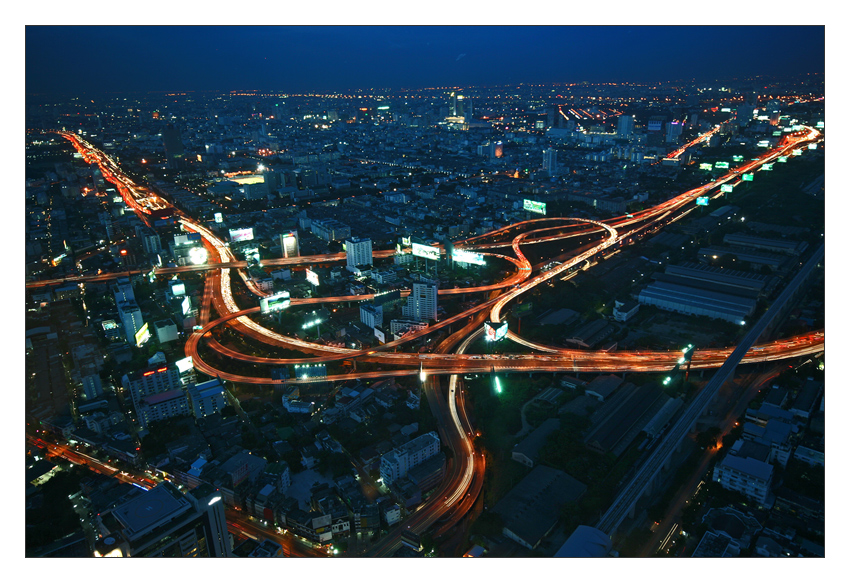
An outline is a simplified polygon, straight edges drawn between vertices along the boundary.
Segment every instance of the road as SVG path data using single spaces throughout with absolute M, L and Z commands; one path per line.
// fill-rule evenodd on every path
M 656 536 L 648 540 L 641 550 L 636 554 L 640 557 L 652 557 L 661 546 L 663 541 L 674 526 L 683 524 L 681 514 L 685 507 L 695 497 L 708 470 L 718 453 L 719 447 L 704 449 L 700 455 L 699 464 L 687 482 L 677 491 L 673 500 L 668 507 L 666 514 L 653 531 Z M 771 369 L 749 382 L 745 390 L 738 392 L 735 402 L 727 409 L 724 417 L 711 425 L 721 429 L 721 434 L 718 438 L 718 444 L 736 425 L 739 418 L 743 416 L 750 401 L 756 397 L 785 367 L 781 365 L 774 365 Z
M 369 350 L 353 350 L 316 344 L 270 331 L 250 318 L 260 307 L 240 308 L 235 302 L 231 287 L 231 275 L 234 268 L 247 289 L 257 297 L 266 296 L 244 272 L 245 263 L 236 261 L 226 244 L 207 228 L 188 217 L 145 188 L 135 185 L 108 156 L 74 134 L 61 131 L 62 136 L 70 140 L 88 163 L 97 163 L 108 181 L 115 183 L 125 200 L 149 225 L 155 216 L 175 215 L 186 230 L 199 232 L 211 253 L 208 265 L 157 270 L 162 275 L 193 270 L 212 270 L 206 280 L 202 313 L 202 329 L 189 336 L 185 349 L 199 372 L 237 382 L 272 385 L 278 383 L 269 378 L 233 374 L 208 365 L 198 352 L 204 338 L 207 346 L 235 360 L 280 365 L 355 359 L 401 368 L 378 372 L 385 376 L 416 374 L 423 367 L 430 380 L 426 392 L 430 401 L 437 399 L 436 376 L 449 375 L 449 400 L 436 403 L 440 431 L 455 453 L 444 488 L 393 532 L 398 535 L 404 527 L 422 531 L 453 507 L 457 517 L 475 501 L 470 488 L 480 488 L 478 473 L 483 473 L 483 458 L 475 453 L 457 406 L 457 373 L 468 372 L 655 371 L 669 370 L 680 354 L 672 352 L 584 352 L 531 343 L 511 331 L 509 339 L 539 351 L 535 354 L 504 354 L 495 356 L 440 353 L 394 353 L 389 351 L 447 326 L 464 321 L 479 321 L 488 311 L 491 320 L 498 322 L 510 302 L 549 280 L 591 260 L 596 261 L 612 249 L 634 241 L 688 215 L 699 196 L 721 197 L 721 185 L 740 182 L 740 173 L 751 172 L 805 143 L 822 140 L 820 133 L 810 127 L 798 133 L 784 136 L 779 146 L 704 185 L 681 194 L 649 209 L 603 222 L 577 218 L 548 217 L 525 221 L 457 242 L 458 247 L 482 249 L 510 247 L 515 257 L 492 254 L 513 263 L 515 270 L 504 280 L 493 285 L 440 291 L 441 295 L 491 293 L 490 299 L 423 330 Z M 532 276 L 532 267 L 520 246 L 539 242 L 564 240 L 597 233 L 602 237 L 602 241 L 560 265 Z M 242 354 L 210 340 L 210 330 L 224 324 L 252 338 L 279 347 L 298 350 L 316 355 L 298 359 L 278 359 Z M 824 333 L 820 332 L 754 347 L 745 354 L 743 362 L 761 362 L 823 351 Z M 693 358 L 692 368 L 720 367 L 735 349 L 702 350 Z M 265 264 L 296 266 L 341 261 L 345 254 L 271 260 Z M 368 296 L 346 296 L 292 301 L 292 305 L 360 301 Z M 314 379 L 324 381 L 351 378 L 376 378 L 363 373 Z M 468 324 L 464 327 L 467 346 L 476 332 Z M 393 544 L 384 542 L 375 549 L 376 553 L 390 552 Z M 73 281 L 106 281 L 106 273 Z M 206 323 L 211 306 L 222 316 Z M 391 251 L 375 251 L 375 257 L 390 256 Z M 514 234 L 509 242 L 496 240 Z M 28 282 L 30 288 L 46 282 Z M 291 382 L 306 382 L 311 379 L 296 379 Z

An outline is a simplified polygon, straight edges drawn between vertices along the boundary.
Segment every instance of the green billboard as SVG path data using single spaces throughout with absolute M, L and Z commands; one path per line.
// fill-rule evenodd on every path
M 546 215 L 546 203 L 534 201 L 528 199 L 524 199 L 523 208 L 524 210 L 536 213 Z

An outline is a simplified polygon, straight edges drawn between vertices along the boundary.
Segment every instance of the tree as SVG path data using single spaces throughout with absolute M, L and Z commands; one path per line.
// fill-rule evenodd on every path
M 716 427 L 711 427 L 706 430 L 698 433 L 695 440 L 698 446 L 704 449 L 709 449 L 717 444 L 717 438 L 720 436 L 721 432 L 720 428 Z

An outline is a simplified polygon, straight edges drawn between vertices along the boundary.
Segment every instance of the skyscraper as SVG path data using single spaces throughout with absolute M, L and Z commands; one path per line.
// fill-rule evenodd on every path
M 169 123 L 161 132 L 167 163 L 168 169 L 179 169 L 183 167 L 185 163 L 184 156 L 184 150 L 181 133 L 173 124 Z
M 428 284 L 414 283 L 412 291 L 410 295 L 407 299 L 407 304 L 402 307 L 402 315 L 407 318 L 423 321 L 430 319 L 437 320 L 437 286 Z
M 450 95 L 451 99 L 450 114 L 453 117 L 461 117 L 465 116 L 464 96 L 458 93 L 453 91 Z
M 549 174 L 550 176 L 554 176 L 557 172 L 557 151 L 553 148 L 548 148 L 543 150 L 543 170 Z

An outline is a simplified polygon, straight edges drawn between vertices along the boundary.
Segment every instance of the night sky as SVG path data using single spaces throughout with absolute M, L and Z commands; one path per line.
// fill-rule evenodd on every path
M 248 89 L 293 92 L 325 92 L 375 88 L 410 88 L 589 81 L 622 81 L 645 82 L 684 79 L 703 81 L 758 75 L 825 73 L 825 38 L 823 26 L 275 26 L 27 26 L 25 33 L 25 77 L 27 93 L 223 90 Z M 92 47 L 86 54 L 79 50 L 81 46 Z

